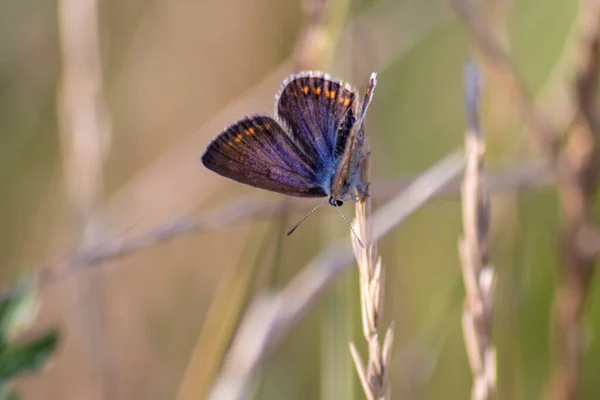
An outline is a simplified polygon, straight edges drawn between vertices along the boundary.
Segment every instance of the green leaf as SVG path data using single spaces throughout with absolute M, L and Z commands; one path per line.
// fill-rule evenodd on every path
M 39 304 L 37 300 L 36 293 L 32 286 L 31 282 L 24 282 L 15 289 L 14 295 L 9 298 L 0 301 L 0 348 L 6 345 L 6 342 L 9 342 L 31 326 L 37 315 L 39 308 Z
M 58 331 L 54 330 L 30 341 L 21 344 L 13 345 L 4 349 L 0 353 L 0 382 L 4 382 L 9 379 L 21 373 L 25 372 L 40 371 L 46 364 L 54 350 L 58 341 L 59 336 Z

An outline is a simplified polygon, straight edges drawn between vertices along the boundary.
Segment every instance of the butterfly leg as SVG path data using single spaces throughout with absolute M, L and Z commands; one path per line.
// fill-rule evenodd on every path
M 365 197 L 368 196 L 368 188 L 370 184 L 369 182 L 365 183 L 361 183 L 359 184 L 354 188 L 357 189 L 349 194 L 354 202 L 358 202 L 359 201 Z
M 361 151 L 360 157 L 358 160 L 358 166 L 360 169 L 360 167 L 367 159 L 370 156 L 371 152 L 370 150 L 366 152 L 368 153 L 362 153 Z

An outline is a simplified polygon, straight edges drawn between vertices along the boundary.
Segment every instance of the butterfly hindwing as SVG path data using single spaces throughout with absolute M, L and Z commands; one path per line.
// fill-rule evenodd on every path
M 265 115 L 258 115 L 244 118 L 227 128 L 210 143 L 202 156 L 202 163 L 208 168 L 221 175 L 239 182 L 260 188 L 293 196 L 306 197 L 323 197 L 325 193 L 318 183 L 315 168 L 310 159 L 291 138 L 281 125 L 273 118 Z
M 346 138 L 355 121 L 358 105 L 356 90 L 340 81 L 333 80 L 328 75 L 318 72 L 304 72 L 292 76 L 285 81 L 277 99 L 276 113 L 289 128 L 290 133 L 297 144 L 311 159 L 316 168 L 329 170 L 336 161 L 337 157 L 344 151 Z

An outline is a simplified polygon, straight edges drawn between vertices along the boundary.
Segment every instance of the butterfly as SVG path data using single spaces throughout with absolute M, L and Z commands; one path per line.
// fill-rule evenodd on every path
M 247 185 L 292 196 L 314 198 L 327 196 L 329 204 L 338 208 L 350 198 L 357 201 L 365 195 L 367 183 L 361 181 L 360 166 L 366 156 L 363 152 L 365 116 L 376 85 L 376 74 L 372 73 L 362 104 L 358 98 L 358 91 L 349 85 L 320 71 L 307 71 L 292 75 L 284 81 L 275 101 L 275 115 L 258 114 L 245 117 L 226 128 L 209 143 L 201 158 L 204 166 L 222 176 Z M 304 217 L 288 234 L 292 233 L 301 222 L 324 203 L 323 202 Z

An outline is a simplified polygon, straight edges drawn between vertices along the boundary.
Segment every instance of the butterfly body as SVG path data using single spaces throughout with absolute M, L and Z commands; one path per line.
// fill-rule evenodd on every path
M 200 160 L 209 169 L 230 179 L 259 188 L 298 197 L 329 197 L 330 205 L 339 207 L 349 198 L 356 200 L 364 195 L 366 184 L 360 180 L 360 164 L 363 160 L 364 118 L 375 84 L 375 74 L 373 74 L 363 103 L 359 105 L 358 92 L 354 88 L 321 72 L 309 71 L 293 75 L 285 80 L 276 99 L 275 116 L 255 115 L 245 117 L 228 127 L 210 142 Z

